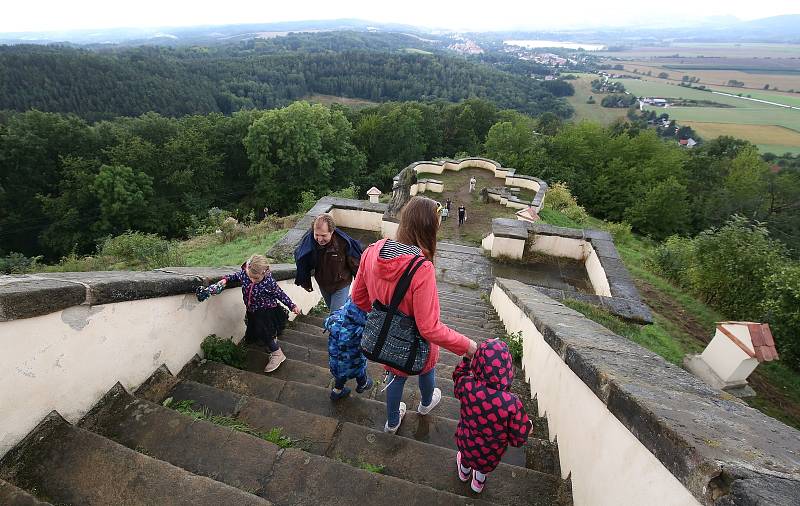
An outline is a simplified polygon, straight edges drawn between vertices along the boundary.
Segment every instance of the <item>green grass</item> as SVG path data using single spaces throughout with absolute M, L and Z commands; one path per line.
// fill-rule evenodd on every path
M 168 397 L 163 403 L 164 406 L 179 412 L 196 420 L 201 420 L 205 421 L 240 432 L 248 434 L 277 445 L 282 448 L 297 447 L 302 447 L 301 441 L 283 435 L 283 429 L 279 427 L 273 428 L 265 432 L 253 428 L 243 422 L 231 417 L 210 414 L 206 409 L 198 410 L 193 407 L 195 402 L 194 400 L 185 400 L 174 403 L 172 397 Z
M 360 458 L 355 461 L 351 459 L 339 456 L 335 459 L 341 462 L 366 471 L 378 474 L 384 473 L 385 469 L 385 465 L 381 464 L 374 464 L 367 462 Z
M 180 248 L 187 266 L 204 266 L 209 267 L 238 266 L 254 253 L 263 254 L 286 234 L 286 230 L 261 231 L 257 228 L 243 236 L 228 243 L 221 243 L 219 239 L 211 235 L 198 238 L 181 244 Z
M 601 106 L 600 103 L 604 95 L 595 93 L 591 89 L 591 81 L 599 77 L 595 74 L 588 74 L 576 73 L 577 79 L 569 81 L 575 88 L 575 95 L 565 98 L 575 110 L 573 120 L 577 122 L 583 120 L 587 120 L 596 121 L 604 125 L 608 125 L 620 118 L 625 118 L 626 113 L 625 109 L 606 108 Z M 590 104 L 586 103 L 589 96 L 595 97 L 595 104 Z
M 681 365 L 685 350 L 680 342 L 676 341 L 662 325 L 661 320 L 649 325 L 639 325 L 626 322 L 604 310 L 593 305 L 570 299 L 566 299 L 562 302 L 567 306 L 583 314 L 588 318 L 602 325 L 618 335 L 623 336 L 659 355 L 677 365 Z

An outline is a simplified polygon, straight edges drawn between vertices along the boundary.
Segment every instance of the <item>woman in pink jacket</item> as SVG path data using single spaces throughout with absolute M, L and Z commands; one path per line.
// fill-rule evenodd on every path
M 417 410 L 420 415 L 427 415 L 441 401 L 441 390 L 435 387 L 435 367 L 439 357 L 439 346 L 459 355 L 473 356 L 478 345 L 472 340 L 449 328 L 440 321 L 440 309 L 433 262 L 436 249 L 436 237 L 440 222 L 439 211 L 441 207 L 436 201 L 422 197 L 413 197 L 402 210 L 396 240 L 386 239 L 375 242 L 363 252 L 358 271 L 352 289 L 352 301 L 367 313 L 376 299 L 388 305 L 398 280 L 414 255 L 424 255 L 428 260 L 417 271 L 404 298 L 399 305 L 399 311 L 414 318 L 420 335 L 431 344 L 429 357 L 419 377 L 421 400 Z M 406 411 L 406 405 L 401 400 L 407 376 L 402 372 L 386 367 L 392 376 L 387 391 L 387 420 L 384 430 L 393 434 L 397 431 Z

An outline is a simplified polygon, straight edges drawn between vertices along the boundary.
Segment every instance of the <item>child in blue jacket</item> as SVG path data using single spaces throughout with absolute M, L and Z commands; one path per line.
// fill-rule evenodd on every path
M 329 368 L 335 380 L 335 385 L 330 394 L 331 400 L 338 400 L 347 397 L 351 391 L 345 384 L 350 379 L 355 378 L 357 382 L 356 391 L 360 393 L 370 390 L 373 386 L 373 382 L 366 372 L 366 359 L 363 354 L 360 346 L 367 314 L 351 301 L 349 297 L 344 305 L 332 313 L 325 321 L 325 328 L 329 333 L 328 345 L 329 357 Z
M 261 255 L 252 255 L 241 267 L 240 271 L 223 277 L 218 283 L 197 290 L 197 297 L 200 302 L 206 300 L 209 296 L 219 294 L 229 282 L 240 282 L 245 306 L 247 328 L 245 336 L 246 341 L 262 343 L 270 350 L 270 357 L 264 371 L 268 373 L 277 369 L 286 358 L 277 342 L 277 337 L 284 331 L 289 314 L 278 302 L 289 308 L 296 314 L 300 314 L 300 310 L 279 286 L 271 274 L 267 259 Z

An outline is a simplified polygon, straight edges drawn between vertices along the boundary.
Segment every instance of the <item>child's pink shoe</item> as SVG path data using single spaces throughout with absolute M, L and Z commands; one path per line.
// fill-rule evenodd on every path
M 461 463 L 461 453 L 459 450 L 456 457 L 458 476 L 461 481 L 465 483 L 470 480 L 471 474 L 471 468 L 463 466 Z
M 471 489 L 476 493 L 481 493 L 484 487 L 486 479 L 486 475 L 477 471 L 473 471 L 472 479 L 471 484 Z M 482 476 L 479 478 L 479 474 Z

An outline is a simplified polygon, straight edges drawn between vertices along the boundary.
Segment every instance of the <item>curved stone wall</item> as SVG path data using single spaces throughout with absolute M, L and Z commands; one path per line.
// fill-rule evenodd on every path
M 537 212 L 541 211 L 548 186 L 545 181 L 531 176 L 516 174 L 516 169 L 504 167 L 494 160 L 477 157 L 471 157 L 457 160 L 427 161 L 420 161 L 410 164 L 393 178 L 393 200 L 403 204 L 412 196 L 425 191 L 440 193 L 445 189 L 440 181 L 429 179 L 418 180 L 409 187 L 407 195 L 397 195 L 397 193 L 406 191 L 399 183 L 407 172 L 413 171 L 414 175 L 422 173 L 442 174 L 445 170 L 456 171 L 467 168 L 479 168 L 492 172 L 493 176 L 501 181 L 503 185 L 511 187 L 519 187 L 532 190 L 537 193 L 532 201 L 527 201 L 514 197 L 502 197 L 490 194 L 490 198 L 508 207 L 516 209 L 525 209 L 531 206 Z M 397 216 L 402 205 L 398 205 L 387 213 L 391 216 Z

